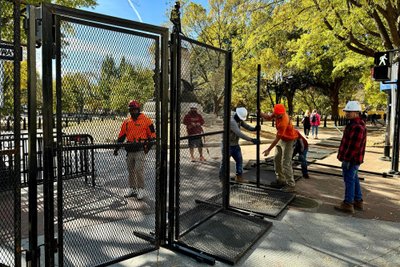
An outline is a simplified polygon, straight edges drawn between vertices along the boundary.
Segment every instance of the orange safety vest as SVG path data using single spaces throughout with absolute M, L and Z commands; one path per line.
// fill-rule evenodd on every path
M 295 130 L 287 113 L 286 113 L 281 117 L 283 118 L 276 119 L 276 123 L 277 135 L 278 136 L 284 141 L 289 141 L 297 139 L 298 137 L 297 131 Z
M 151 139 L 156 137 L 154 126 L 152 120 L 142 113 L 141 113 L 135 121 L 132 117 L 127 118 L 123 123 L 117 140 L 122 140 L 126 138 L 127 142 L 139 142 L 142 140 L 146 140 Z

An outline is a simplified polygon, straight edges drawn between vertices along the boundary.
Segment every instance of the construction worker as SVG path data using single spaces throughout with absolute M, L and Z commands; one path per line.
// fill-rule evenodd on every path
M 359 210 L 364 210 L 363 201 L 361 188 L 358 175 L 358 170 L 364 159 L 366 145 L 367 131 L 365 123 L 360 116 L 361 110 L 361 106 L 358 101 L 349 101 L 343 110 L 348 121 L 344 131 L 337 155 L 338 160 L 342 162 L 342 173 L 345 187 L 344 200 L 336 206 L 333 207 L 341 212 L 354 213 L 354 209 Z
M 240 183 L 247 182 L 243 177 L 243 161 L 241 149 L 239 145 L 239 139 L 241 138 L 245 140 L 250 141 L 254 144 L 258 144 L 259 140 L 250 137 L 241 132 L 240 128 L 241 126 L 246 129 L 250 131 L 256 131 L 258 127 L 253 127 L 244 122 L 247 117 L 247 109 L 243 107 L 238 107 L 233 115 L 230 120 L 229 146 L 229 156 L 232 156 L 235 161 L 236 165 L 236 172 L 235 181 Z M 224 161 L 222 162 L 219 175 L 220 179 L 222 179 L 224 173 L 225 167 Z
M 271 150 L 276 146 L 274 160 L 274 164 L 277 181 L 271 183 L 271 186 L 276 187 L 282 187 L 282 191 L 287 192 L 295 192 L 295 184 L 292 166 L 292 159 L 295 140 L 298 138 L 298 132 L 295 130 L 283 104 L 277 104 L 274 106 L 273 113 L 267 114 L 260 112 L 260 116 L 266 120 L 270 120 L 275 119 L 277 132 L 275 139 L 266 150 L 262 152 L 264 156 L 268 156 Z
M 297 129 L 296 131 L 299 137 L 295 140 L 294 145 L 294 147 L 292 159 L 297 153 L 298 155 L 298 159 L 301 165 L 302 174 L 304 179 L 309 179 L 307 162 L 308 144 L 307 140 L 301 134 Z
M 151 145 L 150 141 L 156 137 L 155 130 L 152 120 L 144 114 L 140 112 L 140 105 L 137 101 L 133 100 L 129 102 L 128 108 L 130 115 L 122 124 L 117 142 L 122 144 L 125 140 L 132 145 L 126 146 L 125 149 L 127 153 L 126 161 L 129 175 L 129 192 L 123 197 L 135 197 L 139 200 L 143 198 L 144 192 L 144 177 L 143 177 L 145 157 L 149 150 Z M 114 151 L 114 156 L 118 155 L 119 146 Z

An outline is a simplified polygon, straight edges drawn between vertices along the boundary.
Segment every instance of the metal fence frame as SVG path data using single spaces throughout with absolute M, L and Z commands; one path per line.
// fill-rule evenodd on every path
M 13 131 L 14 141 L 10 148 L 1 151 L 1 156 L 6 156 L 10 159 L 9 163 L 10 163 L 8 172 L 3 174 L 9 175 L 11 181 L 10 192 L 12 192 L 13 208 L 13 231 L 12 235 L 13 237 L 12 246 L 14 250 L 14 257 L 13 261 L 15 266 L 21 266 L 21 217 L 20 208 L 21 210 L 21 200 L 20 183 L 18 179 L 20 175 L 21 156 L 20 151 L 20 140 L 21 128 L 20 124 L 16 124 Z M 13 99 L 14 103 L 13 112 L 14 117 L 20 118 L 21 114 L 20 108 L 21 102 L 21 95 L 20 91 L 21 87 L 20 73 L 21 69 L 22 52 L 21 45 L 21 20 L 20 22 L 21 14 L 21 5 L 20 1 L 8 1 L 12 8 L 13 36 L 13 40 L 7 40 L 6 43 L 8 48 L 13 50 L 13 54 L 11 58 L 5 59 L 8 60 L 13 61 Z M 3 41 L 0 35 L 0 42 L 3 43 Z
M 179 220 L 180 208 L 180 126 L 180 119 L 181 111 L 180 107 L 181 101 L 180 97 L 181 87 L 181 44 L 183 40 L 212 50 L 220 52 L 225 54 L 225 86 L 224 90 L 225 94 L 224 109 L 223 107 L 224 114 L 223 137 L 223 152 L 222 159 L 227 167 L 224 171 L 225 173 L 223 181 L 223 202 L 221 210 L 228 209 L 229 205 L 229 147 L 228 142 L 229 138 L 231 97 L 232 69 L 232 55 L 231 51 L 223 50 L 184 36 L 179 33 L 175 32 L 171 34 L 171 83 L 170 102 L 171 107 L 170 116 L 171 120 L 170 133 L 170 151 L 169 194 L 168 240 L 171 247 L 176 249 L 180 247 L 180 251 L 186 253 L 197 253 L 193 251 L 190 252 L 176 244 L 176 240 L 180 237 L 180 224 Z M 197 136 L 205 136 L 211 133 L 205 133 Z
M 74 9 L 44 3 L 41 8 L 41 17 L 43 24 L 42 28 L 43 94 L 44 101 L 50 104 L 43 107 L 43 136 L 44 140 L 43 159 L 45 219 L 45 266 L 55 266 L 55 253 L 58 252 L 58 265 L 62 266 L 63 251 L 62 216 L 62 183 L 57 183 L 58 199 L 57 203 L 58 233 L 58 238 L 54 239 L 54 209 L 54 186 L 52 182 L 54 178 L 53 156 L 57 153 L 59 166 L 61 162 L 61 156 L 64 152 L 62 137 L 62 116 L 60 106 L 61 93 L 60 64 L 60 44 L 57 38 L 60 34 L 59 29 L 60 20 L 79 20 L 88 24 L 95 23 L 104 27 L 110 25 L 121 30 L 126 29 L 135 30 L 146 36 L 146 32 L 159 38 L 161 56 L 157 61 L 161 62 L 158 79 L 160 85 L 158 98 L 161 104 L 157 113 L 162 117 L 158 120 L 160 124 L 155 126 L 160 134 L 156 146 L 157 163 L 160 167 L 157 171 L 156 208 L 155 248 L 165 243 L 165 213 L 167 153 L 167 110 L 168 66 L 168 29 L 155 26 Z M 51 124 L 53 107 L 52 102 L 53 98 L 57 99 L 56 120 L 57 137 L 56 146 L 52 140 L 53 128 Z M 53 95 L 52 86 L 53 75 L 52 69 L 54 57 L 56 60 L 56 95 Z M 148 252 L 143 250 L 138 254 L 132 254 L 117 258 L 107 264 L 136 256 Z M 112 144 L 108 145 L 99 145 L 103 148 L 112 148 Z M 60 177 L 62 170 L 58 168 L 58 176 Z

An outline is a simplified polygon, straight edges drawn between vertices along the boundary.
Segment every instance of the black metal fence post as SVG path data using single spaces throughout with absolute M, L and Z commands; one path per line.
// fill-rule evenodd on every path
M 38 229 L 37 194 L 37 172 L 38 174 L 37 165 L 37 124 L 36 120 L 37 116 L 37 108 L 36 97 L 37 90 L 36 86 L 37 82 L 36 77 L 36 10 L 34 6 L 27 6 L 28 18 L 28 47 L 27 51 L 28 57 L 28 86 L 29 90 L 28 101 L 28 121 L 29 125 L 28 138 L 28 163 L 29 167 L 28 176 L 29 198 L 29 222 L 31 226 L 29 232 L 29 250 L 31 258 L 31 266 L 38 266 L 40 259 L 40 250 L 38 247 Z

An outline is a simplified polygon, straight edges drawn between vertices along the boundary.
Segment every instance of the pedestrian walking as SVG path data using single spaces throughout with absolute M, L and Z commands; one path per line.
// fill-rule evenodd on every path
M 312 135 L 313 138 L 318 139 L 318 126 L 319 128 L 321 118 L 316 109 L 314 109 L 311 114 L 310 119 Z
M 117 143 L 121 143 L 125 142 L 131 144 L 125 147 L 126 153 L 126 161 L 129 177 L 129 192 L 123 197 L 135 197 L 139 200 L 144 197 L 144 168 L 145 156 L 148 152 L 150 148 L 152 139 L 156 138 L 155 129 L 152 120 L 142 113 L 140 111 L 141 106 L 137 101 L 133 100 L 129 102 L 128 108 L 130 115 L 122 124 L 118 137 Z M 118 146 L 114 151 L 114 155 L 117 156 L 119 148 Z
M 295 192 L 295 183 L 293 174 L 292 161 L 294 145 L 295 140 L 298 138 L 298 132 L 295 130 L 283 104 L 277 104 L 274 106 L 273 113 L 268 113 L 268 114 L 260 112 L 260 116 L 267 120 L 275 119 L 277 132 L 275 139 L 265 151 L 263 151 L 264 156 L 268 156 L 271 150 L 276 146 L 274 160 L 274 166 L 277 179 L 276 181 L 271 183 L 271 186 L 276 187 L 282 187 L 282 191 L 289 192 Z
M 358 101 L 349 101 L 343 110 L 348 121 L 348 124 L 346 125 L 340 145 L 337 158 L 342 162 L 342 172 L 345 188 L 344 200 L 339 205 L 334 207 L 337 210 L 342 211 L 340 212 L 354 213 L 354 209 L 363 210 L 363 201 L 361 188 L 358 175 L 358 170 L 364 159 L 367 133 L 365 123 L 360 116 L 361 106 Z
M 310 132 L 311 126 L 310 114 L 309 110 L 306 110 L 303 117 L 301 123 L 302 121 L 304 131 L 304 135 L 305 135 L 307 139 L 308 137 Z
M 258 144 L 259 140 L 248 136 L 241 131 L 240 126 L 250 131 L 255 131 L 259 128 L 248 125 L 245 121 L 247 117 L 247 109 L 243 107 L 238 107 L 233 115 L 230 119 L 229 147 L 229 157 L 233 158 L 235 162 L 236 172 L 235 181 L 240 183 L 249 182 L 243 178 L 243 159 L 241 149 L 239 143 L 240 138 L 245 140 L 250 141 L 254 144 Z M 224 175 L 225 169 L 225 165 L 224 161 L 222 161 L 219 174 L 220 179 L 222 179 Z
M 183 124 L 186 125 L 187 133 L 189 137 L 188 140 L 188 144 L 192 163 L 195 161 L 194 152 L 194 148 L 197 147 L 199 155 L 199 161 L 203 161 L 207 160 L 203 157 L 203 145 L 202 137 L 197 135 L 203 134 L 203 130 L 202 125 L 204 124 L 204 120 L 202 116 L 198 113 L 197 104 L 195 103 L 191 103 L 189 112 L 185 116 L 183 120 Z

